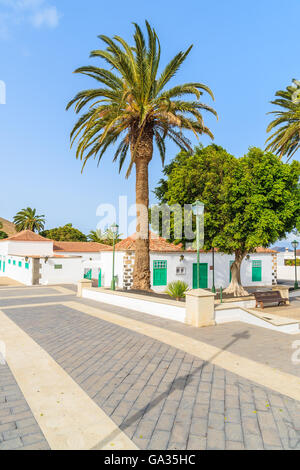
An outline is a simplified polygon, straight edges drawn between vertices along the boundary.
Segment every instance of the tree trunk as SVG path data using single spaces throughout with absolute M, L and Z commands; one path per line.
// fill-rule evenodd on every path
M 136 180 L 136 204 L 137 220 L 136 227 L 135 260 L 133 276 L 133 289 L 144 290 L 150 290 L 151 285 L 150 276 L 149 232 L 149 218 L 148 214 L 149 204 L 149 193 L 148 170 L 148 166 L 152 158 L 153 150 L 153 133 L 152 129 L 146 129 L 141 140 L 139 141 L 137 150 L 135 156 Z M 136 138 L 131 147 L 132 153 L 136 143 Z
M 236 251 L 235 254 L 235 260 L 231 267 L 231 281 L 229 285 L 224 291 L 225 294 L 233 294 L 235 298 L 236 297 L 243 296 L 247 296 L 248 292 L 244 289 L 241 283 L 241 276 L 240 272 L 242 261 L 246 254 L 245 252 Z

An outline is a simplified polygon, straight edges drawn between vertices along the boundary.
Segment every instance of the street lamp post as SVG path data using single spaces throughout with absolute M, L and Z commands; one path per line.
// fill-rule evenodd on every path
M 215 255 L 214 257 L 215 253 L 215 249 L 216 248 L 212 247 L 212 262 L 213 272 L 212 277 L 213 275 L 212 282 L 212 293 L 215 293 L 216 292 L 215 285 Z
M 111 226 L 111 228 L 113 235 L 113 258 L 112 271 L 112 275 L 111 290 L 115 290 L 115 252 L 115 248 L 116 234 L 117 236 L 119 226 L 115 223 Z
M 201 217 L 203 216 L 204 212 L 204 205 L 205 204 L 198 200 L 192 205 L 193 214 L 196 216 L 196 233 L 197 253 L 197 288 L 200 288 L 200 227 Z
M 299 287 L 297 277 L 297 253 L 296 251 L 299 244 L 295 239 L 292 243 L 293 249 L 294 247 L 295 264 L 295 277 L 294 288 L 296 291 Z

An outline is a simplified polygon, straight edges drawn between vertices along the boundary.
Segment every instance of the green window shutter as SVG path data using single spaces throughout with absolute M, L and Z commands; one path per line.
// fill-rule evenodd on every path
M 8 264 L 11 264 L 11 259 L 9 259 L 8 262 Z
M 86 279 L 91 280 L 92 278 L 92 269 L 86 269 L 84 275 L 84 279 Z
M 14 259 L 13 261 L 13 265 L 15 266 L 16 265 L 16 261 Z
M 54 269 L 59 270 L 57 269 L 62 269 L 62 265 L 60 264 L 55 264 L 54 267 Z
M 20 260 L 18 263 L 19 268 L 20 267 L 22 267 L 22 262 Z
M 29 269 L 29 263 L 25 263 L 25 269 Z
M 261 282 L 262 278 L 262 261 L 257 260 L 253 260 L 252 263 L 252 282 Z
M 163 260 L 158 260 L 153 262 L 153 286 L 163 286 L 167 285 L 167 261 Z

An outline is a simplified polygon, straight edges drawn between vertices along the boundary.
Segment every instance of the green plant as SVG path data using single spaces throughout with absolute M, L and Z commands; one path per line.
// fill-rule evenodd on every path
M 185 297 L 185 292 L 186 292 L 188 288 L 188 284 L 183 281 L 177 280 L 179 281 L 174 281 L 169 283 L 165 292 L 167 294 L 171 297 L 177 299 L 175 300 L 180 300 L 180 299 Z
M 14 223 L 18 232 L 25 230 L 29 230 L 35 232 L 39 232 L 44 229 L 45 221 L 44 215 L 37 215 L 36 210 L 28 207 L 23 209 L 16 214 L 14 218 Z

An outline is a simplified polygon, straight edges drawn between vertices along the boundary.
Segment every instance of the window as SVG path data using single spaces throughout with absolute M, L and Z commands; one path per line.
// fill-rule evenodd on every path
M 11 259 L 9 259 L 8 262 L 8 264 L 11 264 Z
M 25 269 L 29 269 L 29 263 L 27 263 L 29 262 L 25 263 Z
M 186 273 L 186 268 L 184 267 L 176 267 L 176 275 L 185 275 Z
M 163 286 L 167 285 L 167 261 L 163 260 L 158 260 L 153 262 L 153 285 L 156 286 Z
M 13 265 L 15 266 L 16 265 L 16 261 L 14 259 L 13 261 Z
M 19 268 L 20 267 L 22 267 L 22 262 L 20 260 L 18 263 Z
M 55 264 L 54 267 L 54 269 L 61 269 L 64 267 L 60 264 Z
M 252 263 L 252 282 L 261 282 L 262 278 L 262 261 L 258 260 L 253 260 Z

